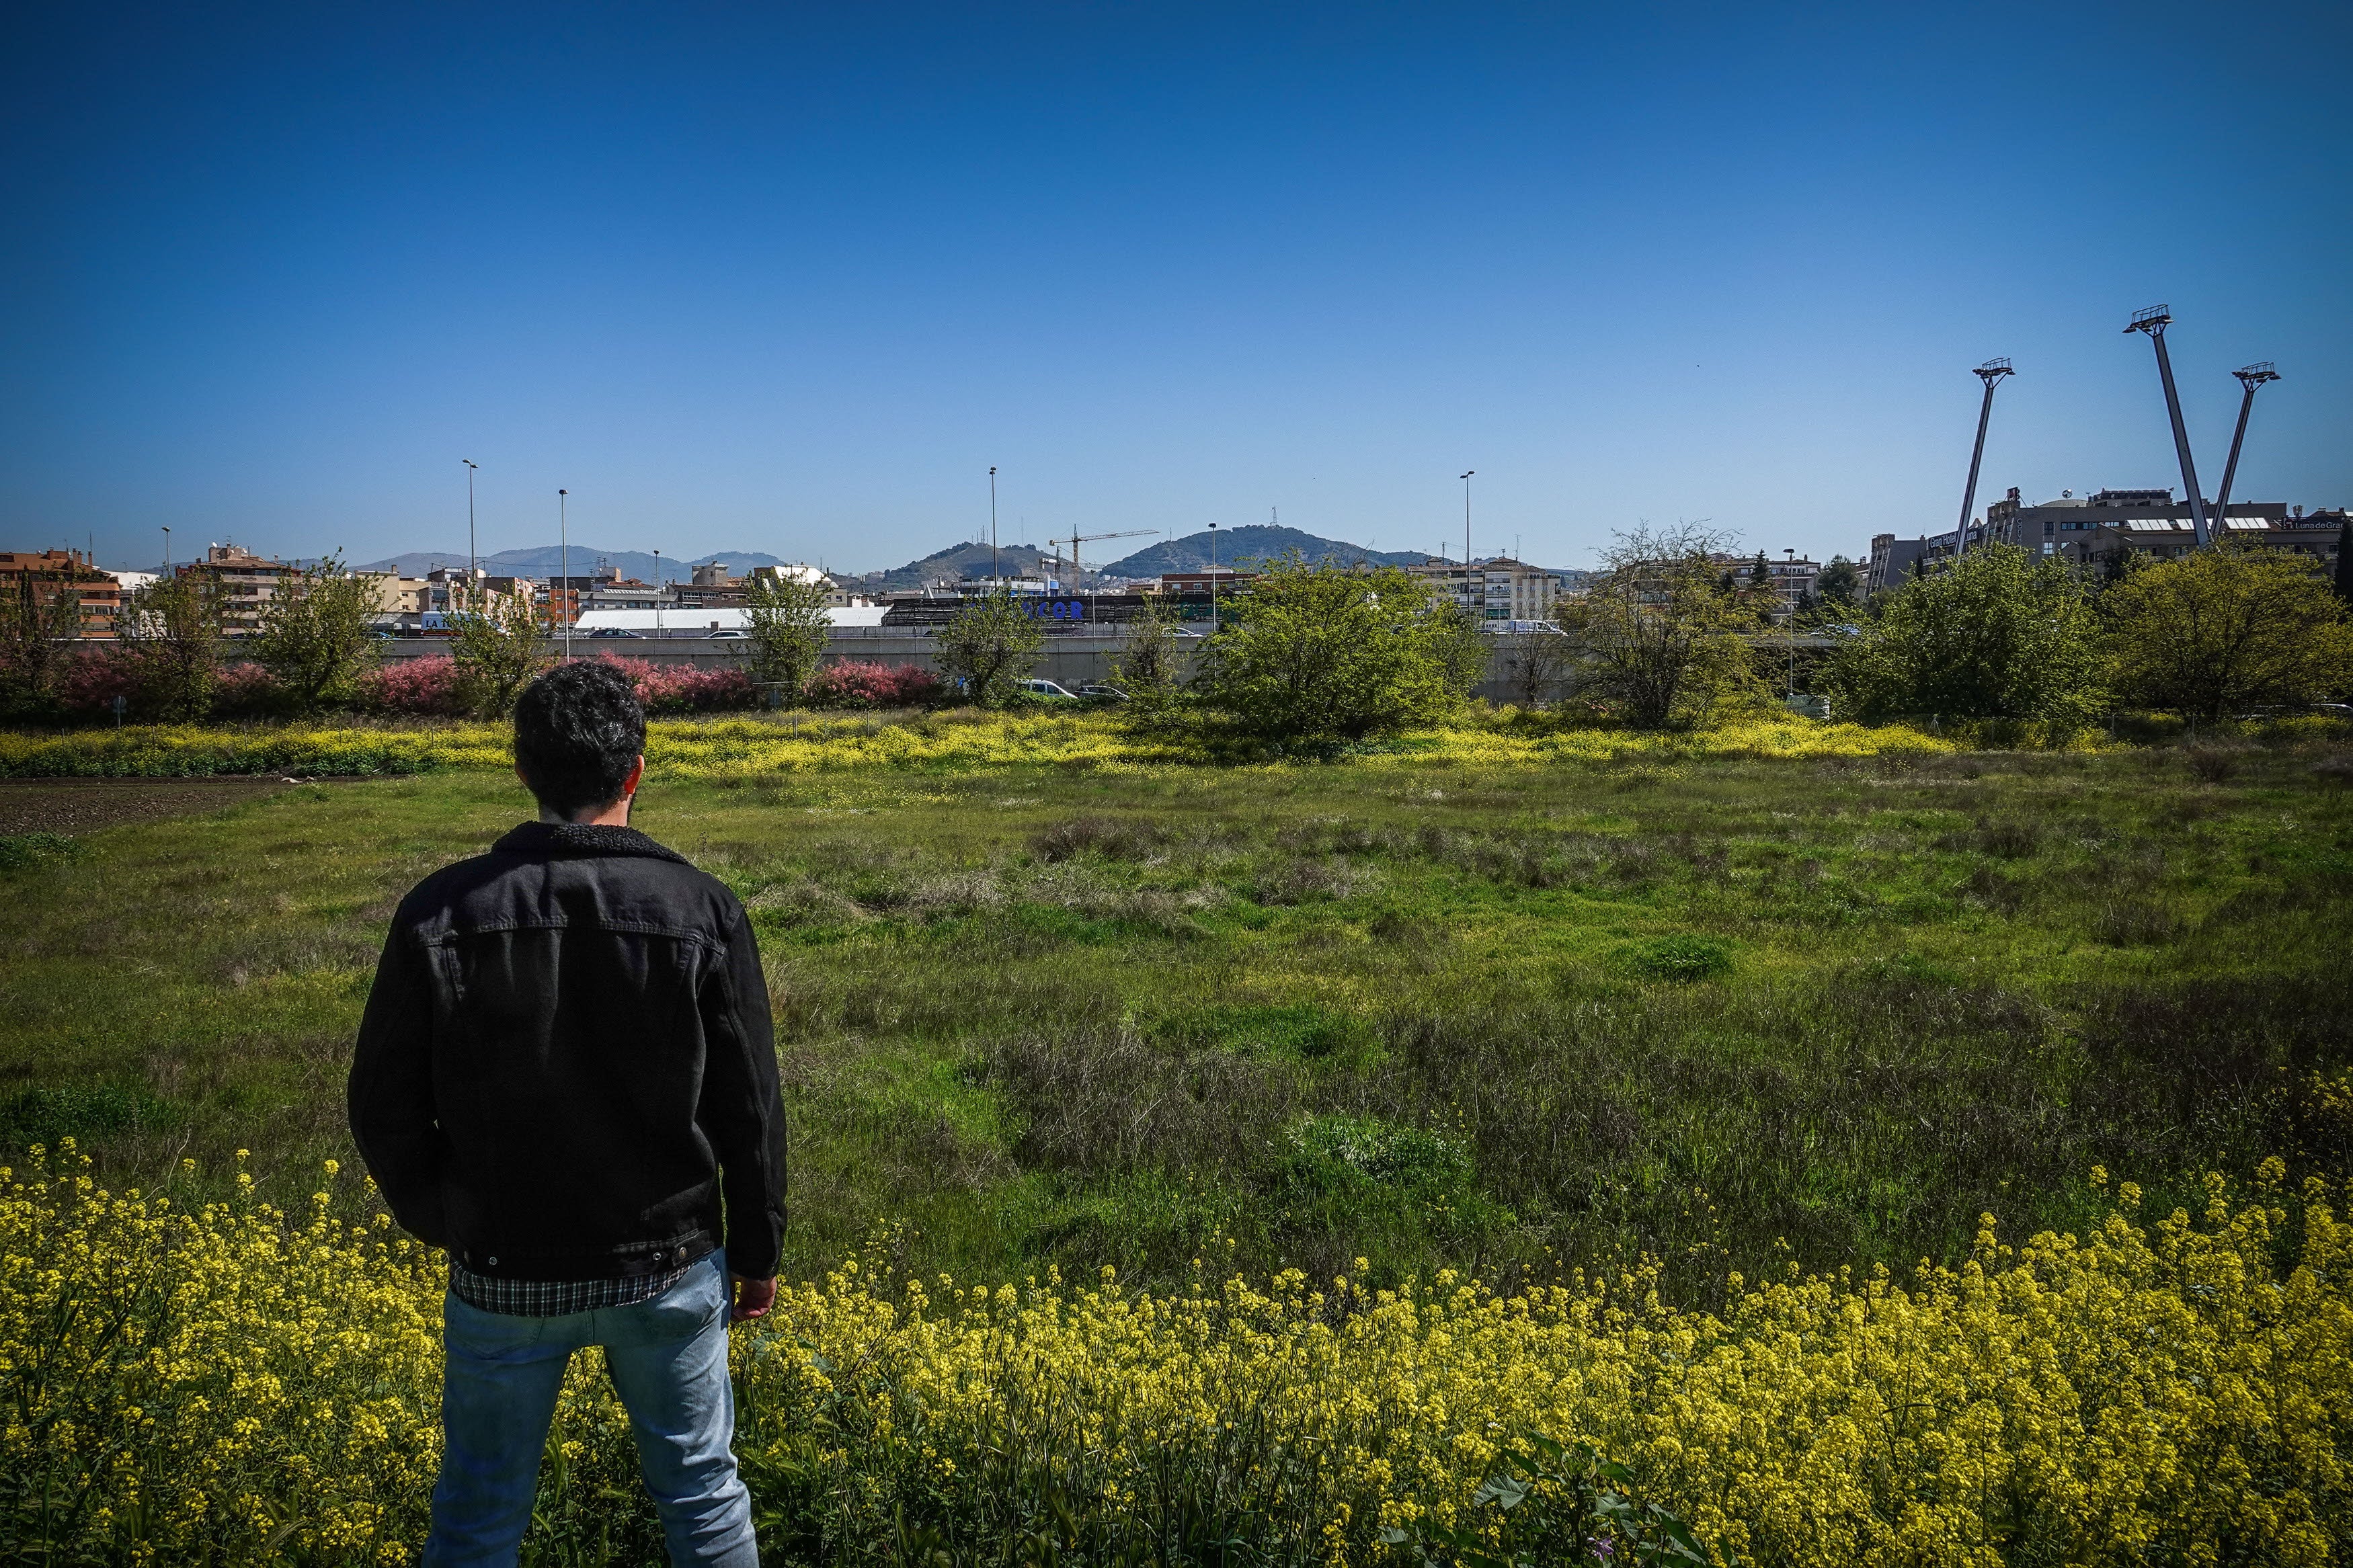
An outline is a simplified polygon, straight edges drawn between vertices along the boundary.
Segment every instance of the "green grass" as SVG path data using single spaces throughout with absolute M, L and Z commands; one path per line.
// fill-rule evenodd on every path
M 649 784 L 638 824 L 730 882 L 755 914 L 775 999 L 794 1151 L 789 1272 L 808 1276 L 855 1247 L 881 1218 L 905 1221 L 908 1266 L 988 1279 L 1111 1263 L 1145 1278 L 1176 1278 L 1200 1255 L 1257 1272 L 1292 1263 L 1325 1277 L 1366 1256 L 1377 1278 L 1467 1264 L 1503 1282 L 1642 1251 L 1670 1258 L 1676 1289 L 1705 1295 L 1726 1271 L 1955 1258 L 1988 1209 L 2012 1225 L 2070 1224 L 2093 1205 L 2084 1177 L 2096 1163 L 2168 1199 L 2197 1171 L 2295 1155 L 2309 1075 L 2347 1068 L 2353 986 L 2337 952 L 2353 876 L 2353 796 L 2306 755 L 2250 749 L 2222 771 L 2164 752 L 1472 765 L 1445 761 L 1278 770 L 993 768 L 945 776 L 871 772 Z M 527 812 L 511 779 L 451 773 L 300 787 L 218 813 L 11 847 L 0 859 L 0 1142 L 80 1137 L 112 1183 L 154 1185 L 188 1156 L 215 1170 L 242 1147 L 265 1190 L 307 1194 L 323 1157 L 351 1159 L 342 1111 L 349 1045 L 389 911 L 416 879 L 485 845 Z

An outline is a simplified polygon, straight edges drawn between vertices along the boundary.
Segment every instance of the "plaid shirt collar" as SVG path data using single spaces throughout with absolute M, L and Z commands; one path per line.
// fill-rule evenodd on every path
M 670 1272 L 628 1278 L 570 1281 L 525 1280 L 489 1277 L 470 1271 L 453 1258 L 449 1265 L 449 1289 L 458 1299 L 480 1310 L 508 1315 L 545 1318 L 637 1304 L 669 1291 L 712 1255 L 708 1253 Z

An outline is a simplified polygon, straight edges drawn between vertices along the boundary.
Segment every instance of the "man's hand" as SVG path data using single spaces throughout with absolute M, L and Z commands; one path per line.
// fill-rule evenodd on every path
M 734 1297 L 730 1314 L 730 1321 L 744 1321 L 765 1317 L 773 1307 L 776 1291 L 776 1279 L 773 1276 L 763 1279 L 750 1279 L 738 1275 L 730 1275 Z

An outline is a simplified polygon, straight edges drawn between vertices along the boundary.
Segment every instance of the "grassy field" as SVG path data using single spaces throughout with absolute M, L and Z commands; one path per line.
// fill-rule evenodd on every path
M 1286 1266 L 1388 1283 L 1451 1263 L 1506 1288 L 1600 1261 L 1657 1256 L 1672 1297 L 1711 1303 L 1727 1275 L 1960 1258 L 1988 1210 L 2014 1228 L 2078 1225 L 2099 1207 L 2094 1164 L 2170 1203 L 2207 1170 L 2345 1162 L 2313 1086 L 2347 1068 L 2353 996 L 2338 936 L 2353 877 L 2353 795 L 2310 750 L 1588 758 L 1542 763 L 1428 754 L 1264 771 L 1024 762 L 652 777 L 638 824 L 730 882 L 756 916 L 775 1000 L 794 1147 L 789 1274 L 813 1279 L 892 1221 L 897 1263 L 987 1279 L 1113 1265 L 1140 1282 L 1183 1279 L 1197 1258 L 1261 1279 Z M 15 1147 L 75 1134 L 110 1183 L 157 1188 L 188 1158 L 218 1173 L 242 1148 L 263 1194 L 300 1200 L 324 1157 L 343 1159 L 340 1203 L 363 1206 L 341 1109 L 349 1042 L 392 905 L 426 871 L 484 847 L 528 807 L 511 778 L 480 771 L 305 785 L 200 816 L 0 843 L 0 1139 Z

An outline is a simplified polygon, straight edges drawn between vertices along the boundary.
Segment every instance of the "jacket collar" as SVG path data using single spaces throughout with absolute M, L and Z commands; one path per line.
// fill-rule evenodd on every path
M 640 856 L 689 864 L 685 858 L 632 828 L 610 826 L 531 822 L 521 825 L 497 841 L 491 848 L 496 851 L 542 856 Z

